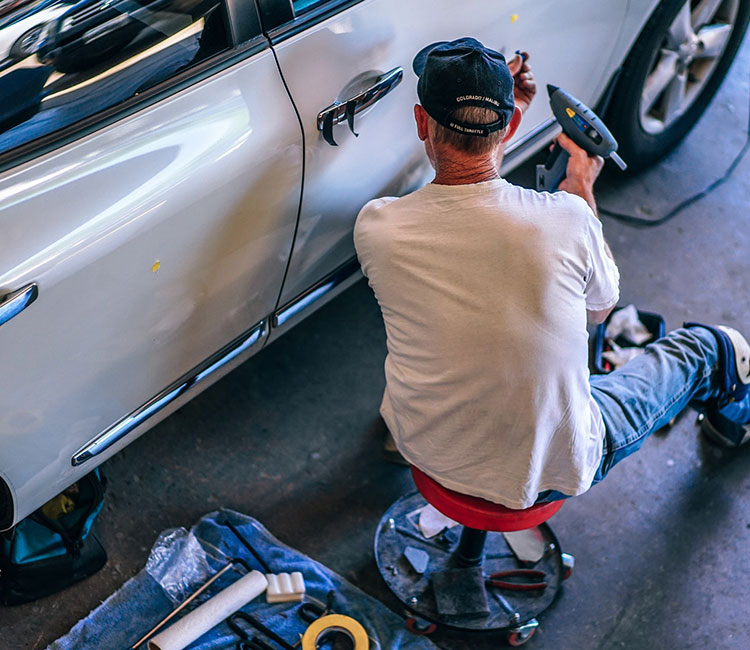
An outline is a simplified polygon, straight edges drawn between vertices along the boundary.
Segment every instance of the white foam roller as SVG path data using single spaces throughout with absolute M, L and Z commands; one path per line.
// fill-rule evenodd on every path
M 148 642 L 148 650 L 181 650 L 259 595 L 267 588 L 268 582 L 265 576 L 258 571 L 253 571 L 235 582 L 214 596 Z
M 291 573 L 271 574 L 266 575 L 268 582 L 268 589 L 266 593 L 267 602 L 271 603 L 299 601 L 303 599 L 305 592 L 305 586 L 304 579 L 300 571 Z

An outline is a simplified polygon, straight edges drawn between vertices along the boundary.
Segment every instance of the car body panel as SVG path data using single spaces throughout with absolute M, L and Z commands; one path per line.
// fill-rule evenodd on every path
M 92 462 L 73 469 L 70 458 L 79 448 L 272 312 L 276 305 L 297 216 L 302 159 L 300 130 L 271 52 L 266 50 L 227 71 L 88 137 L 3 175 L 0 181 L 0 229 L 3 233 L 0 296 L 33 281 L 39 285 L 39 299 L 0 328 L 0 354 L 7 369 L 0 398 L 0 457 L 14 460 L 1 468 L 20 506 L 15 518 L 23 517 L 135 437 L 142 428 Z
M 0 475 L 11 488 L 18 520 L 167 416 L 182 404 L 361 277 L 354 259 L 351 231 L 358 210 L 371 197 L 404 194 L 429 179 L 431 172 L 413 123 L 412 106 L 418 99 L 410 60 L 424 44 L 471 34 L 510 56 L 516 48 L 529 50 L 539 86 L 553 82 L 588 102 L 596 102 L 628 52 L 658 0 L 520 0 L 515 4 L 470 0 L 460 5 L 441 0 L 330 2 L 283 25 L 289 12 L 269 10 L 288 0 L 260 0 L 266 16 L 282 16 L 281 26 L 268 34 L 275 52 L 269 51 L 263 38 L 256 52 L 195 82 L 120 118 L 91 127 L 77 140 L 66 139 L 0 174 L 0 297 L 36 282 L 38 299 L 0 328 L 0 350 L 7 372 L 0 385 Z M 333 129 L 338 147 L 328 144 L 316 128 L 319 111 L 364 87 L 380 74 L 403 67 L 403 82 L 355 119 L 356 138 L 343 123 Z M 508 150 L 506 172 L 546 144 L 554 131 L 547 102 L 541 92 Z M 85 450 L 132 417 L 127 434 L 87 461 Z M 227 0 L 233 33 L 245 0 Z M 226 346 L 243 340 L 237 356 Z
M 357 4 L 332 17 L 278 42 L 273 40 L 280 67 L 302 118 L 306 143 L 305 189 L 294 252 L 282 295 L 282 302 L 291 300 L 355 255 L 351 234 L 357 211 L 368 199 L 386 195 L 401 195 L 423 184 L 431 174 L 422 145 L 416 137 L 412 106 L 417 102 L 416 77 L 411 68 L 412 58 L 423 45 L 470 34 L 510 57 L 517 48 L 528 49 L 539 85 L 555 82 L 587 102 L 596 96 L 613 66 L 606 57 L 591 56 L 591 51 L 605 51 L 618 38 L 627 6 L 622 0 L 569 0 L 565 2 L 540 2 L 533 0 L 511 4 L 473 0 L 461 4 L 461 12 L 455 11 L 455 3 L 448 0 L 370 0 Z M 338 147 L 327 144 L 316 127 L 318 112 L 335 102 L 347 100 L 362 82 L 401 66 L 405 72 L 402 84 L 354 120 L 358 138 L 343 124 L 333 128 Z M 517 139 L 552 116 L 547 103 L 541 95 L 528 111 Z

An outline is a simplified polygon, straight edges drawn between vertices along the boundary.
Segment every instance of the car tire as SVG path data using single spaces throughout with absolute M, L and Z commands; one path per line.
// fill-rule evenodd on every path
M 623 67 L 607 111 L 607 123 L 619 144 L 619 153 L 628 164 L 631 171 L 639 171 L 654 163 L 673 149 L 697 121 L 718 89 L 742 41 L 750 16 L 750 0 L 663 0 L 654 12 L 632 49 Z M 709 5 L 717 5 L 717 12 L 703 28 L 695 29 L 692 24 L 696 9 Z M 661 85 L 673 71 L 671 66 L 674 61 L 674 76 L 659 93 Z M 706 42 L 718 53 L 713 57 L 704 56 L 709 50 Z M 685 31 L 693 32 L 681 43 L 676 43 Z M 691 22 L 690 30 L 685 30 L 685 11 Z M 691 58 L 690 47 L 697 48 L 698 54 Z M 721 35 L 721 42 L 714 38 Z
M 14 42 L 9 51 L 9 58 L 15 61 L 18 61 L 33 55 L 36 50 L 36 44 L 38 37 L 44 26 L 44 23 L 33 27 L 25 32 Z

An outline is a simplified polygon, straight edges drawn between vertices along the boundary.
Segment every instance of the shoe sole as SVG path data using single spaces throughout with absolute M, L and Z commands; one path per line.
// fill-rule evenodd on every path
M 736 448 L 750 441 L 750 429 L 746 428 L 744 436 L 739 443 L 736 444 L 729 439 L 725 437 L 721 433 L 710 421 L 705 413 L 701 413 L 699 417 L 702 430 L 707 439 L 720 446 L 727 448 Z

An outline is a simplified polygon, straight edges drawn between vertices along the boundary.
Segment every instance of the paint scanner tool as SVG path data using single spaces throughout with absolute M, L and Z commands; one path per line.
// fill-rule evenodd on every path
M 599 155 L 606 159 L 610 157 L 621 170 L 625 170 L 628 166 L 616 153 L 618 146 L 617 142 L 600 118 L 582 102 L 560 88 L 548 84 L 547 88 L 553 113 L 564 133 L 578 145 L 592 155 Z M 554 192 L 565 177 L 569 154 L 556 143 L 544 164 L 536 165 L 536 190 Z

